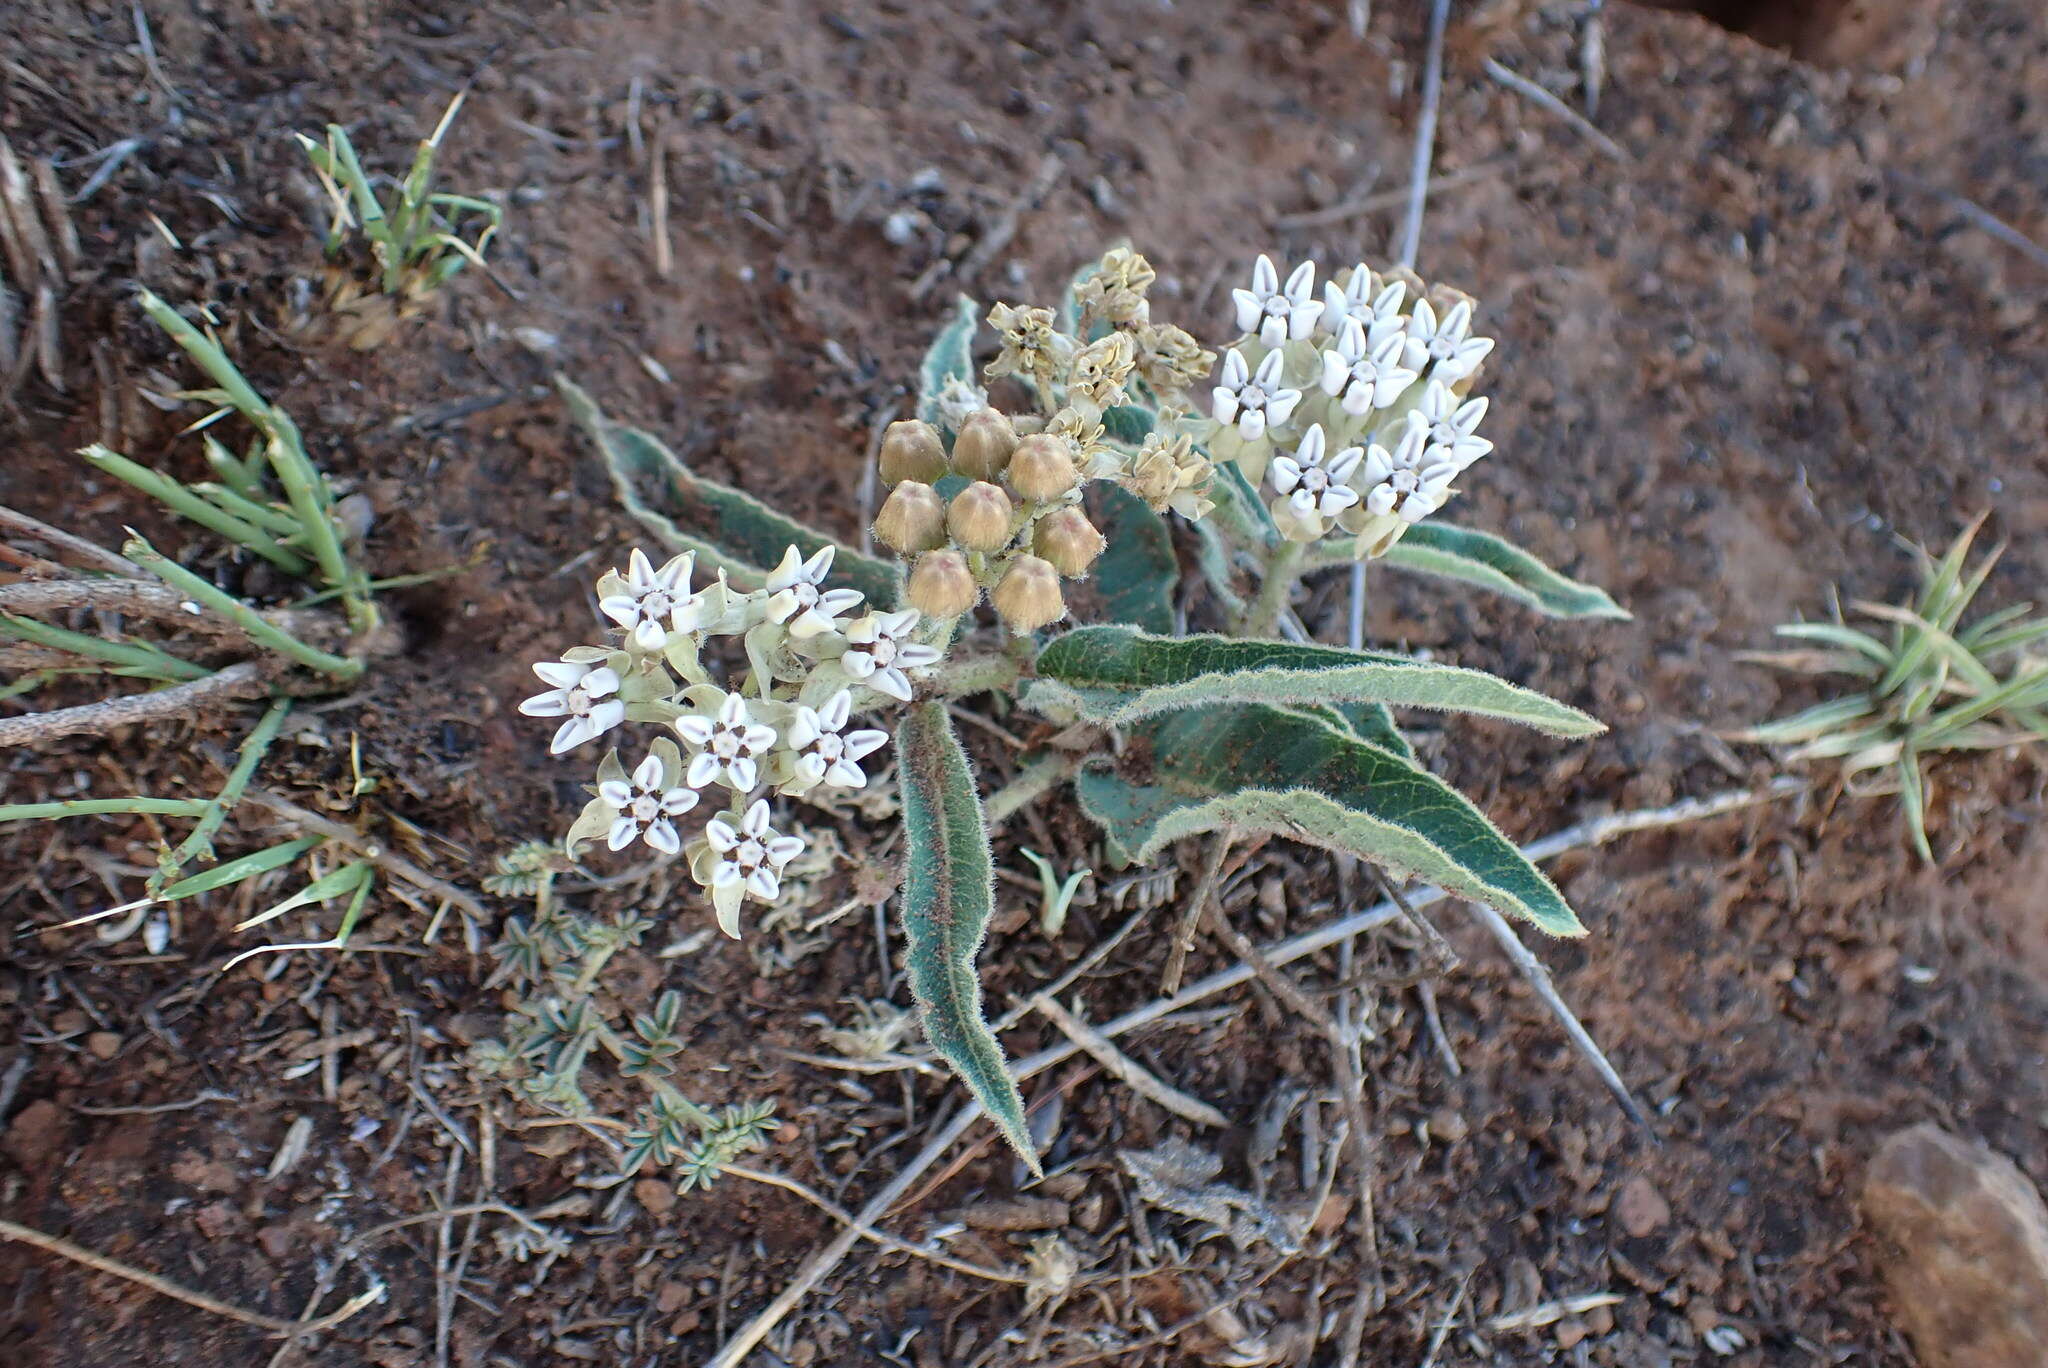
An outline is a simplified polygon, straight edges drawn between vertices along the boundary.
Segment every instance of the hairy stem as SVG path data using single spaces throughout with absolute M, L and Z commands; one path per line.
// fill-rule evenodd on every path
M 1258 595 L 1241 623 L 1239 635 L 1260 638 L 1274 635 L 1278 620 L 1299 577 L 1300 567 L 1306 548 L 1305 543 L 1283 540 L 1273 547 L 1266 561 Z
M 944 696 L 951 698 L 987 691 L 1002 691 L 1014 685 L 1021 678 L 1023 663 L 1009 656 L 980 656 L 945 663 L 934 671 L 938 691 Z
M 1007 784 L 983 802 L 984 824 L 991 829 L 1029 803 L 1042 796 L 1072 776 L 1078 766 L 1080 756 L 1063 752 L 1050 752 L 1027 765 Z

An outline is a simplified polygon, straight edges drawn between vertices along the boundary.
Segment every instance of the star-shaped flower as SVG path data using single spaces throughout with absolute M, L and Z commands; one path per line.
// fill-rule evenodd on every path
M 743 698 L 735 693 L 725 695 L 714 714 L 689 713 L 677 718 L 672 725 L 685 742 L 696 749 L 685 774 L 685 782 L 694 789 L 719 781 L 741 795 L 756 788 L 759 778 L 758 757 L 775 746 L 777 735 L 774 728 L 754 722 Z
M 1324 308 L 1318 324 L 1325 333 L 1340 337 L 1347 321 L 1356 320 L 1367 329 L 1369 342 L 1376 343 L 1390 333 L 1401 331 L 1406 325 L 1406 317 L 1400 312 L 1406 293 L 1406 284 L 1400 280 L 1384 281 L 1362 263 L 1354 266 L 1344 285 L 1340 288 L 1334 281 L 1326 282 L 1323 289 Z
M 1406 332 L 1406 365 L 1418 371 L 1429 365 L 1431 378 L 1449 384 L 1469 376 L 1496 344 L 1492 338 L 1468 336 L 1473 314 L 1471 301 L 1460 300 L 1439 320 L 1428 300 L 1418 299 L 1408 320 Z
M 531 668 L 552 689 L 526 699 L 518 706 L 522 715 L 565 718 L 550 742 L 550 754 L 560 754 L 612 729 L 625 720 L 625 703 L 616 696 L 622 682 L 614 669 L 594 661 L 582 661 L 539 662 Z
M 1282 287 L 1271 257 L 1261 254 L 1255 264 L 1251 289 L 1233 289 L 1237 325 L 1243 333 L 1256 334 L 1265 346 L 1275 349 L 1290 339 L 1308 338 L 1325 306 L 1314 298 L 1314 261 L 1304 262 L 1295 268 Z
M 802 640 L 837 629 L 837 619 L 862 602 L 862 592 L 850 589 L 823 590 L 822 585 L 831 568 L 835 548 L 828 543 L 806 560 L 796 546 L 788 547 L 782 560 L 764 583 L 770 594 L 765 611 L 770 622 L 787 623 L 791 635 Z
M 1376 344 L 1371 341 L 1370 330 L 1356 318 L 1346 320 L 1334 350 L 1323 351 L 1321 387 L 1325 393 L 1340 397 L 1343 410 L 1355 416 L 1392 406 L 1417 378 L 1417 372 L 1404 364 L 1405 340 L 1398 331 L 1387 331 Z
M 1447 460 L 1460 471 L 1487 454 L 1494 446 L 1490 440 L 1476 436 L 1476 430 L 1487 409 L 1488 401 L 1485 397 L 1468 399 L 1461 404 L 1443 382 L 1432 379 L 1428 383 L 1419 407 L 1405 415 L 1409 432 L 1422 434 L 1430 449 L 1423 454 L 1422 464 L 1431 465 Z
M 1441 506 L 1450 493 L 1450 484 L 1461 468 L 1447 460 L 1431 458 L 1440 448 L 1427 446 L 1423 433 L 1410 427 L 1391 452 L 1377 444 L 1371 445 L 1358 472 L 1358 482 L 1364 489 L 1364 509 L 1377 517 L 1397 515 L 1405 522 L 1416 523 Z
M 941 650 L 908 639 L 921 617 L 915 608 L 892 613 L 870 613 L 848 625 L 844 634 L 850 646 L 839 661 L 847 673 L 877 691 L 906 702 L 912 698 L 911 683 L 906 671 L 936 664 L 942 656 Z
M 1320 424 L 1309 427 L 1295 453 L 1275 457 L 1268 470 L 1276 491 L 1287 498 L 1293 514 L 1304 518 L 1312 514 L 1330 519 L 1359 501 L 1359 494 L 1345 483 L 1364 457 L 1363 448 L 1353 447 L 1327 454 L 1325 434 Z
M 1256 441 L 1271 428 L 1285 426 L 1302 398 L 1301 391 L 1282 387 L 1283 354 L 1277 350 L 1267 353 L 1254 375 L 1240 350 L 1233 348 L 1226 353 L 1220 376 L 1221 383 L 1213 389 L 1213 415 L 1219 424 L 1234 424 L 1245 441 Z
M 712 818 L 705 827 L 704 838 L 717 857 L 710 865 L 709 881 L 721 929 L 729 936 L 737 938 L 738 899 L 733 890 L 763 902 L 773 902 L 779 895 L 781 870 L 806 848 L 801 837 L 779 835 L 773 828 L 767 800 L 753 802 L 736 828 L 723 818 Z
M 887 743 L 888 733 L 877 729 L 844 730 L 850 718 L 852 699 L 850 691 L 842 688 L 819 709 L 798 705 L 795 719 L 785 731 L 783 742 L 797 753 L 796 770 L 805 787 L 821 784 L 846 788 L 862 788 L 868 779 L 858 762 Z
M 599 601 L 600 610 L 627 631 L 633 647 L 645 652 L 660 651 L 665 644 L 669 630 L 684 634 L 697 629 L 701 615 L 702 598 L 689 592 L 688 584 L 694 561 L 693 553 L 681 553 L 656 570 L 644 552 L 636 548 L 630 554 L 625 593 L 609 595 Z
M 664 767 L 659 756 L 649 754 L 633 772 L 629 780 L 610 780 L 598 785 L 599 798 L 620 812 L 610 826 L 606 842 L 611 850 L 620 850 L 636 839 L 644 839 L 648 846 L 667 855 L 680 852 L 681 842 L 671 819 L 695 807 L 700 795 L 690 787 L 664 787 Z

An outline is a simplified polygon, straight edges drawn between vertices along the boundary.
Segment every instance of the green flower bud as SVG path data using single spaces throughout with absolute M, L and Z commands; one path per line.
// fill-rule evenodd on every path
M 993 603 L 1007 626 L 1013 631 L 1028 632 L 1060 619 L 1067 611 L 1060 590 L 1059 574 L 1051 564 L 1035 555 L 1025 554 L 1017 557 L 993 592 Z
M 946 507 L 931 485 L 912 480 L 905 480 L 897 484 L 885 501 L 872 526 L 874 537 L 888 547 L 905 554 L 936 549 L 946 542 Z
M 952 459 L 953 470 L 976 480 L 994 480 L 1003 473 L 1018 445 L 1018 437 L 1008 418 L 996 410 L 984 408 L 970 415 L 962 424 L 955 438 Z
M 906 480 L 931 484 L 947 473 L 946 455 L 939 434 L 930 424 L 916 420 L 902 420 L 890 424 L 883 437 L 878 459 L 879 476 L 884 483 L 892 486 Z
M 1040 434 L 1023 438 L 1018 444 L 1006 470 L 1006 477 L 1012 488 L 1025 499 L 1037 502 L 1048 502 L 1058 499 L 1073 489 L 1078 480 L 1078 472 L 1067 444 L 1060 436 Z
M 950 549 L 929 552 L 919 557 L 908 580 L 906 591 L 908 602 L 927 618 L 944 619 L 956 617 L 971 610 L 979 597 L 980 591 L 961 553 Z
M 1078 507 L 1068 507 L 1056 511 L 1039 520 L 1034 529 L 1033 549 L 1039 557 L 1050 563 L 1062 575 L 1069 578 L 1084 575 L 1106 547 L 1105 539 Z
M 999 486 L 978 480 L 955 495 L 947 512 L 947 528 L 954 542 L 970 551 L 993 552 L 1001 550 L 1008 545 L 1012 535 L 1012 506 L 1009 498 Z

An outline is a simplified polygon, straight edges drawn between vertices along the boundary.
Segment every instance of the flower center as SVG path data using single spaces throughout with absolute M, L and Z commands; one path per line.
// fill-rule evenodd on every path
M 762 843 L 749 837 L 734 852 L 734 862 L 749 870 L 758 869 L 766 861 L 766 851 Z
M 577 716 L 587 715 L 595 702 L 580 684 L 566 691 L 566 704 L 571 714 Z
M 829 764 L 838 762 L 844 755 L 844 742 L 842 737 L 834 734 L 826 734 L 821 736 L 815 744 L 815 753 Z
M 656 619 L 667 616 L 673 611 L 673 604 L 669 594 L 660 590 L 653 590 L 641 599 L 640 610 L 643 616 L 650 619 Z
M 731 759 L 738 755 L 740 748 L 740 739 L 736 733 L 730 730 L 721 730 L 714 734 L 710 748 L 720 759 Z
M 1458 428 L 1449 419 L 1437 421 L 1430 429 L 1430 438 L 1433 443 L 1446 446 L 1454 446 L 1462 435 Z
M 659 798 L 650 792 L 644 792 L 635 798 L 632 807 L 632 814 L 637 821 L 644 823 L 651 822 L 660 815 L 661 805 Z
M 896 663 L 896 643 L 887 637 L 876 637 L 874 645 L 868 647 L 868 655 L 874 660 L 876 669 L 885 670 Z

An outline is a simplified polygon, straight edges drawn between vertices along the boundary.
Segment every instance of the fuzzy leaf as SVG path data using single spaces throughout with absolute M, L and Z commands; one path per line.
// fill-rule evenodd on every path
M 982 1016 L 982 993 L 974 964 L 992 911 L 992 862 L 980 803 L 970 768 L 942 702 L 927 702 L 910 707 L 897 739 L 908 872 L 902 900 L 909 978 L 928 1040 L 968 1086 L 995 1124 L 1035 1172 L 1041 1171 L 1024 1117 L 1022 1101 L 998 1043 Z
M 1519 547 L 1490 534 L 1430 520 L 1411 526 L 1381 561 L 1391 567 L 1439 576 L 1489 589 L 1520 601 L 1550 616 L 1628 619 L 1632 616 L 1603 590 L 1562 575 Z
M 1399 728 L 1387 707 L 1378 703 L 1353 703 L 1320 707 L 1304 707 L 1299 710 L 1326 718 L 1364 741 L 1393 753 L 1405 761 L 1414 762 L 1416 758 L 1413 746 Z
M 1101 418 L 1107 439 L 1136 448 L 1154 431 L 1157 415 L 1152 409 L 1139 404 L 1128 403 L 1104 410 Z
M 1173 631 L 1172 592 L 1178 580 L 1179 568 L 1167 522 L 1141 499 L 1118 486 L 1105 485 L 1098 512 L 1107 547 L 1094 567 L 1094 580 L 1107 615 L 1113 622 L 1130 623 L 1151 632 L 1164 633 Z
M 1576 709 L 1481 671 L 1412 660 L 1401 656 L 1323 646 L 1201 635 L 1179 638 L 1151 636 L 1125 626 L 1101 625 L 1076 628 L 1050 643 L 1037 659 L 1037 679 L 1025 693 L 1026 705 L 1110 726 L 1124 726 L 1146 716 L 1214 705 L 1258 702 L 1277 705 L 1376 703 L 1471 713 L 1521 723 L 1554 735 L 1576 737 L 1599 733 L 1604 725 Z
M 775 511 L 746 493 L 695 473 L 650 433 L 608 419 L 589 396 L 565 377 L 555 379 L 571 414 L 597 445 L 623 506 L 673 552 L 695 552 L 700 572 L 723 568 L 733 583 L 744 590 L 758 587 L 792 544 L 806 556 L 829 544 L 836 547 L 828 587 L 858 589 L 877 609 L 894 610 L 901 584 L 895 567 L 858 552 Z
M 952 381 L 973 387 L 976 383 L 972 352 L 975 334 L 981 311 L 979 303 L 962 293 L 957 299 L 954 315 L 937 333 L 927 350 L 920 367 L 917 416 L 935 428 L 944 428 L 939 403 L 940 397 Z
M 1286 709 L 1248 705 L 1163 715 L 1135 728 L 1132 740 L 1150 751 L 1150 774 L 1135 779 L 1103 770 L 1084 771 L 1074 785 L 1084 811 L 1107 829 L 1114 853 L 1143 862 L 1176 839 L 1222 828 L 1271 833 L 1351 854 L 1527 920 L 1553 935 L 1576 936 L 1584 929 L 1554 886 L 1471 802 L 1432 775 L 1391 752 L 1346 733 L 1322 718 Z

